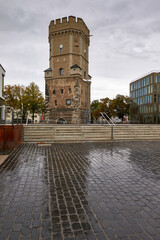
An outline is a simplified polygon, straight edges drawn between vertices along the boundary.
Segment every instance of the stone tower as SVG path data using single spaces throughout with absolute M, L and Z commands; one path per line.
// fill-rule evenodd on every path
M 73 16 L 69 16 L 68 19 L 65 17 L 61 19 L 52 20 L 49 26 L 49 33 L 50 55 L 49 59 L 50 67 L 44 71 L 45 73 L 45 81 L 46 109 L 45 118 L 46 122 L 50 122 L 55 123 L 64 122 L 76 124 L 87 123 L 90 119 L 90 115 L 89 111 L 90 107 L 90 81 L 91 77 L 88 73 L 88 51 L 90 40 L 90 34 L 89 30 L 84 22 L 81 18 L 77 18 Z

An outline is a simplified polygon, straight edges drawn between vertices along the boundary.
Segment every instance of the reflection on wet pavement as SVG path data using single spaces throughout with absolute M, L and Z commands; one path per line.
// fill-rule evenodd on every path
M 0 240 L 6 239 L 8 240 L 15 239 L 63 239 L 67 240 L 72 239 L 101 239 L 126 239 L 130 240 L 143 239 L 160 239 L 160 153 L 159 142 L 122 142 L 120 143 L 88 143 L 56 144 L 41 146 L 34 144 L 26 144 L 19 147 L 12 153 L 0 167 Z

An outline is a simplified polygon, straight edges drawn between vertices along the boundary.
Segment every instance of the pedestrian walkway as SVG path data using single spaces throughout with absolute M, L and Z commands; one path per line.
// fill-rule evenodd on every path
M 24 144 L 16 148 L 0 166 L 0 240 L 25 240 L 44 240 L 42 239 L 65 240 L 79 239 L 86 240 L 102 239 L 127 240 L 160 240 L 160 234 L 160 141 L 154 142 L 127 142 L 89 143 L 39 144 Z
M 0 149 L 0 166 L 2 164 L 9 155 L 7 154 L 12 154 L 10 153 L 14 150 L 12 149 L 4 150 Z

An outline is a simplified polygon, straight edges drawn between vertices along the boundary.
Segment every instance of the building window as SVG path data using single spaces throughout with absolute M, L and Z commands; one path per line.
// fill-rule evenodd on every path
M 144 95 L 147 95 L 147 87 L 145 87 L 144 90 Z
M 63 45 L 61 43 L 60 48 L 60 54 L 64 53 L 63 52 Z
M 71 100 L 70 99 L 66 99 L 66 105 L 71 105 Z
M 86 79 L 86 71 L 84 71 L 84 79 Z
M 156 75 L 156 80 L 155 81 L 156 83 L 160 83 L 160 75 Z
M 154 102 L 156 102 L 156 93 L 154 96 Z
M 144 91 L 142 87 L 142 97 L 144 95 L 143 91 Z
M 152 95 L 150 95 L 150 103 L 152 103 Z
M 62 75 L 64 74 L 64 69 L 62 68 L 59 69 L 59 74 Z
M 156 94 L 157 90 L 157 85 L 154 85 L 154 91 Z
M 146 85 L 149 85 L 149 77 L 146 77 Z
M 157 112 L 157 104 L 154 104 L 154 112 Z
M 57 100 L 55 100 L 55 107 L 57 104 Z
M 63 89 L 60 90 L 61 94 L 63 94 Z
M 54 94 L 56 94 L 56 90 L 54 88 L 53 93 Z
M 73 92 L 72 91 L 70 87 L 69 89 L 69 93 Z

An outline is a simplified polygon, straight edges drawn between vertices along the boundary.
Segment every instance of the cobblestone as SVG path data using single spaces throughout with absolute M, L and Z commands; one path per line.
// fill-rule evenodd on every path
M 80 239 L 85 240 L 104 240 L 118 240 L 122 239 L 133 240 L 156 240 L 160 239 L 160 154 L 159 142 L 117 142 L 99 143 L 69 143 L 45 145 L 38 146 L 37 144 L 23 144 L 10 153 L 9 157 L 0 165 L 0 239 L 11 240 L 11 239 L 44 240 L 42 239 L 76 240 Z

